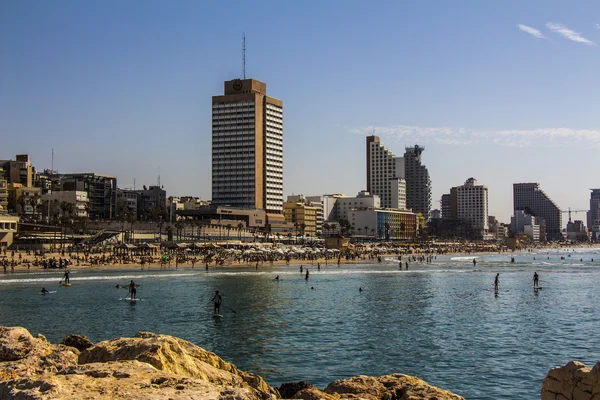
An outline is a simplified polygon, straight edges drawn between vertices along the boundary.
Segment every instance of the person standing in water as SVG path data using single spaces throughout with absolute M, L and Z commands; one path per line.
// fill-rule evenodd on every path
M 306 269 L 305 280 L 308 280 L 309 278 L 309 271 L 310 270 Z
M 538 287 L 539 285 L 539 277 L 537 273 L 537 272 L 538 271 L 534 272 L 533 279 L 534 283 L 534 287 Z
M 128 284 L 129 288 L 130 299 L 135 300 L 136 298 L 136 294 L 137 290 L 136 289 L 136 285 L 133 280 L 131 280 L 129 286 Z
M 69 276 L 70 272 L 67 268 L 64 273 L 63 279 L 65 283 L 65 284 L 69 284 L 70 283 L 70 279 Z
M 495 278 L 494 284 L 494 288 L 496 292 L 498 291 L 499 279 L 499 274 L 498 272 Z
M 211 300 L 214 304 L 213 316 L 214 315 L 219 315 L 220 313 L 220 306 L 222 301 L 222 297 L 220 295 L 218 290 L 217 290 L 212 300 Z

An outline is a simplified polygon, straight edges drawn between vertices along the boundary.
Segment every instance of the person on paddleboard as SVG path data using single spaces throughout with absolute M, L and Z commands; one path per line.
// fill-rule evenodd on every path
M 63 279 L 65 283 L 65 284 L 69 284 L 70 282 L 69 276 L 70 272 L 67 268 L 64 273 Z
M 131 300 L 132 299 L 136 299 L 136 285 L 133 280 L 131 280 L 129 286 L 129 291 Z
M 494 284 L 494 288 L 496 292 L 498 291 L 499 279 L 499 274 L 498 272 L 495 278 Z
M 43 288 L 42 287 L 41 294 L 45 294 L 50 292 L 47 290 L 48 289 Z
M 215 293 L 215 295 L 211 301 L 214 303 L 214 309 L 213 314 L 215 315 L 219 315 L 220 313 L 220 306 L 222 301 L 222 297 L 220 295 L 218 289 Z
M 533 279 L 534 283 L 534 287 L 538 287 L 539 285 L 539 277 L 537 273 L 538 272 L 534 272 Z

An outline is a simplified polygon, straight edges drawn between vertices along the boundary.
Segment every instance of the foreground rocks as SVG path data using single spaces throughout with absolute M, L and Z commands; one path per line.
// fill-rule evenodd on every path
M 600 361 L 592 369 L 578 361 L 572 361 L 561 367 L 557 367 L 550 370 L 543 382 L 542 387 L 541 400 L 596 400 L 600 399 Z
M 280 392 L 266 383 L 261 377 L 241 370 L 211 353 L 189 342 L 172 336 L 141 332 L 133 338 L 121 338 L 102 342 L 94 345 L 85 337 L 77 335 L 67 336 L 61 344 L 51 344 L 41 334 L 34 338 L 25 328 L 0 326 L 0 399 L 183 399 L 266 400 L 282 398 Z M 458 400 L 463 398 L 432 386 L 417 378 L 399 374 L 378 377 L 361 376 L 335 381 L 322 390 L 303 382 L 282 385 L 281 390 L 286 398 L 336 400 L 340 399 L 415 400 L 421 399 Z

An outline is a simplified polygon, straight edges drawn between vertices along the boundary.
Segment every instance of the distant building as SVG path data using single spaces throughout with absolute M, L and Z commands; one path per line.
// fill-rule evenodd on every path
M 413 239 L 417 233 L 418 223 L 416 214 L 406 210 L 380 209 L 353 209 L 349 211 L 349 221 L 355 232 L 359 235 L 372 236 L 375 238 L 387 240 L 397 239 L 406 240 Z
M 592 238 L 596 240 L 600 239 L 600 189 L 591 189 L 590 202 L 590 209 L 587 215 L 587 222 L 588 228 L 592 235 Z
M 42 195 L 42 205 L 41 207 L 42 215 L 51 219 L 56 217 L 77 218 L 87 218 L 89 205 L 88 193 L 84 191 L 55 191 Z M 72 206 L 65 206 L 65 204 L 69 204 Z M 69 207 L 70 211 L 65 208 Z
M 284 210 L 285 221 L 293 225 L 298 233 L 314 237 L 317 232 L 317 208 L 304 201 L 288 201 L 283 204 Z
M 63 191 L 86 192 L 89 200 L 89 217 L 94 220 L 102 219 L 109 220 L 117 217 L 117 178 L 113 176 L 102 175 L 94 173 L 69 173 L 67 174 L 58 174 L 51 177 L 52 185 L 52 191 Z
M 367 191 L 360 191 L 356 197 L 338 197 L 335 206 L 336 210 L 337 220 L 349 220 L 349 212 L 354 209 L 369 208 L 381 208 L 381 202 L 379 196 L 372 194 Z
M 18 229 L 19 217 L 0 213 L 0 249 L 5 249 L 10 246 L 13 242 L 14 236 L 17 232 Z
M 281 214 L 283 210 L 283 108 L 282 101 L 268 96 L 265 83 L 252 79 L 236 79 L 224 82 L 224 95 L 213 96 L 212 101 L 212 204 L 219 206 L 227 206 L 246 209 L 262 209 L 270 213 Z
M 562 214 L 560 209 L 540 188 L 538 183 L 515 183 L 513 186 L 513 207 L 515 211 L 523 210 L 528 214 L 544 219 L 546 229 L 546 239 L 553 241 L 563 240 L 563 236 L 561 231 L 562 223 Z
M 567 224 L 567 239 L 571 240 L 584 241 L 588 241 L 588 231 L 584 224 L 582 220 L 577 220 L 573 221 L 569 221 Z
M 4 171 L 4 176 L 8 183 L 19 184 L 25 187 L 33 187 L 34 185 L 35 170 L 31 163 L 28 154 L 22 154 L 20 155 L 16 155 L 16 160 L 0 160 L 0 166 Z
M 473 239 L 484 239 L 488 231 L 488 187 L 478 184 L 474 178 L 468 178 L 464 185 L 456 187 L 457 201 L 457 218 L 466 222 L 471 231 Z
M 427 168 L 422 163 L 421 156 L 425 148 L 417 145 L 413 147 L 406 147 L 404 155 L 406 190 L 406 207 L 416 213 L 421 213 L 428 220 L 429 214 L 431 207 L 431 182 Z
M 381 207 L 386 208 L 406 209 L 406 197 L 405 160 L 401 157 L 396 156 L 381 142 L 379 136 L 367 136 L 366 141 L 367 175 L 367 189 L 366 191 L 378 196 L 381 200 Z

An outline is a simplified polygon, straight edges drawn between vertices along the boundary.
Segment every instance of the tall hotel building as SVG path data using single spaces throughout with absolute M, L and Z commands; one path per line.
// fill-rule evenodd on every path
M 514 211 L 522 210 L 531 215 L 542 218 L 545 221 L 547 240 L 561 240 L 563 237 L 561 232 L 562 224 L 562 214 L 560 209 L 539 187 L 539 183 L 515 183 L 513 186 L 513 201 Z
M 270 213 L 281 214 L 283 210 L 283 114 L 282 101 L 266 95 L 266 84 L 253 79 L 224 81 L 224 95 L 212 97 L 212 204 L 217 205 L 228 205 L 234 207 L 248 209 L 262 209 Z
M 416 213 L 420 213 L 428 220 L 431 207 L 431 182 L 427 168 L 422 164 L 421 155 L 425 148 L 416 145 L 413 147 L 406 147 L 404 156 L 405 168 L 406 190 L 406 199 L 407 207 Z
M 476 239 L 483 239 L 488 232 L 488 187 L 481 185 L 473 178 L 468 178 L 464 185 L 456 187 L 457 218 L 467 222 L 470 229 Z
M 406 182 L 404 178 L 404 159 L 401 157 L 397 157 L 381 143 L 378 136 L 367 136 L 366 141 L 367 173 L 367 190 L 370 194 L 379 196 L 382 208 L 406 209 Z

